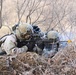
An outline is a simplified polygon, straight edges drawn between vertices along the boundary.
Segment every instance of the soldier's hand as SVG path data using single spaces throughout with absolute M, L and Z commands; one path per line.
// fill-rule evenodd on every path
M 21 48 L 24 48 L 24 52 L 25 52 L 29 49 L 28 48 L 26 45 Z
M 27 46 L 24 46 L 20 48 L 16 48 L 12 49 L 12 53 L 10 54 L 16 54 L 25 52 L 29 49 L 28 48 Z

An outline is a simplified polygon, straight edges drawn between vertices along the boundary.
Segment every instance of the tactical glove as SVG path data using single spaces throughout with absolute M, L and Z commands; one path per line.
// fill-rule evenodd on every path
M 25 52 L 29 49 L 28 48 L 27 46 L 24 46 L 20 48 L 16 48 L 12 49 L 12 54 L 16 54 Z

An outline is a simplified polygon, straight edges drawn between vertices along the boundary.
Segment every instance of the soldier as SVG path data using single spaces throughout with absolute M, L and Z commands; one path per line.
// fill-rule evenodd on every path
M 6 52 L 7 55 L 18 54 L 19 53 L 26 52 L 28 49 L 28 44 L 27 46 L 28 42 L 26 41 L 25 43 L 25 45 L 23 41 L 27 40 L 31 38 L 31 36 L 33 33 L 33 28 L 30 24 L 26 23 L 20 23 L 16 28 L 16 30 L 11 34 L 5 37 L 4 36 L 4 40 L 3 37 L 1 41 L 2 41 L 1 47 L 0 51 L 1 50 L 0 52 Z
M 48 41 L 46 42 L 44 42 L 44 44 L 43 55 L 46 57 L 53 57 L 58 50 L 59 46 L 59 37 L 58 32 L 54 30 L 49 30 L 51 31 L 47 32 L 46 37 Z

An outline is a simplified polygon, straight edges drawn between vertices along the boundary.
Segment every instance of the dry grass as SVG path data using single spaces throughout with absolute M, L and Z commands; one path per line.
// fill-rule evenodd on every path
M 53 58 L 52 57 L 48 63 L 49 58 L 48 60 L 48 58 L 43 58 L 45 57 L 40 56 L 37 54 L 32 52 L 22 53 L 18 55 L 16 57 L 12 57 L 11 55 L 12 58 L 12 61 L 9 60 L 10 56 L 8 56 L 7 55 L 8 59 L 5 57 L 7 56 L 0 57 L 0 64 L 1 62 L 0 67 L 0 75 L 76 75 L 76 54 L 75 47 L 73 46 L 69 46 L 65 48 L 60 50 Z M 2 74 L 3 73 L 5 74 Z

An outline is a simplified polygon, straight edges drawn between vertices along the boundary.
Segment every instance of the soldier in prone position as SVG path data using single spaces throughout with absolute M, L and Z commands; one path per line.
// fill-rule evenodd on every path
M 20 23 L 16 28 L 16 29 L 12 34 L 8 35 L 0 40 L 1 41 L 2 41 L 0 52 L 0 55 L 3 51 L 4 52 L 8 55 L 16 54 L 20 53 L 25 52 L 29 49 L 27 40 L 25 45 L 24 43 L 23 45 L 22 41 L 30 39 L 32 34 L 33 34 L 33 28 L 30 24 L 26 23 Z
M 46 37 L 42 39 L 37 41 L 37 45 L 39 49 L 40 48 L 42 52 L 42 55 L 46 57 L 52 57 L 58 52 L 59 44 L 60 40 L 59 42 L 59 36 L 57 31 L 52 30 L 48 32 L 47 31 Z

